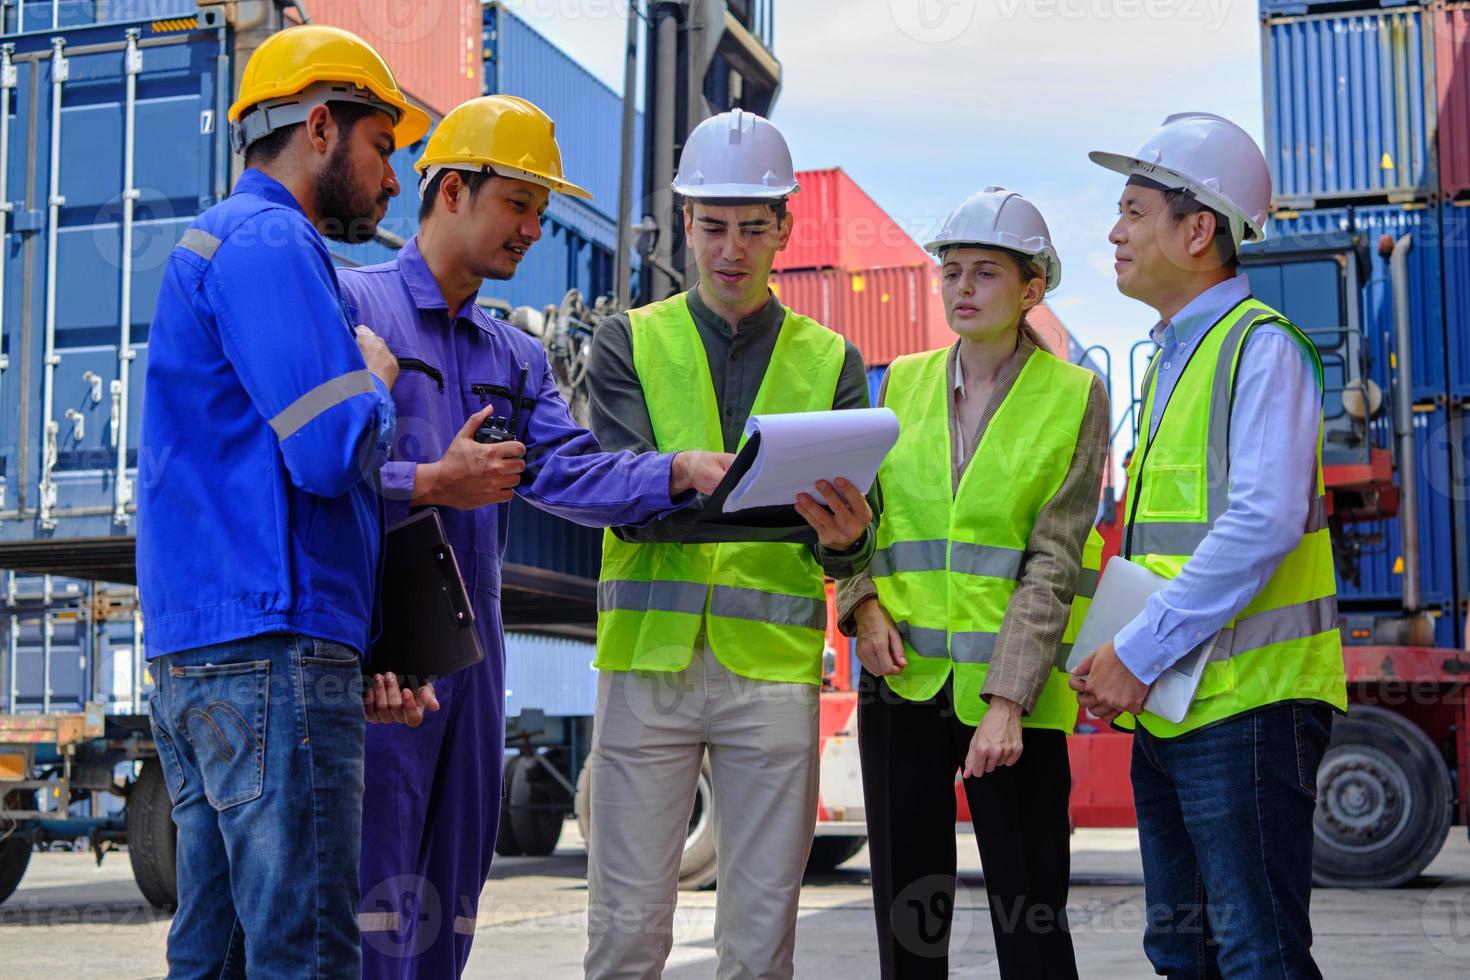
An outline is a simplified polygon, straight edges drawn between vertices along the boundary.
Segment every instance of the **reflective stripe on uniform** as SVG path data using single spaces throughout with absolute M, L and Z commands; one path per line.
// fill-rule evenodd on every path
M 298 398 L 293 403 L 270 420 L 269 424 L 281 440 L 286 439 L 317 417 L 349 399 L 361 394 L 372 393 L 375 389 L 374 375 L 366 368 L 347 373 L 322 383 Z
M 456 916 L 454 922 L 454 930 L 457 935 L 473 936 L 475 933 L 477 922 L 476 918 L 467 916 Z
M 195 254 L 207 261 L 211 261 L 221 244 L 221 240 L 210 234 L 198 228 L 191 228 L 186 230 L 177 245 L 182 248 Z
M 884 548 L 876 550 L 869 565 L 870 575 L 876 577 L 910 572 L 945 571 L 947 541 L 943 538 L 912 541 L 897 541 Z
M 1234 627 L 1222 630 L 1211 659 L 1223 659 L 1278 643 L 1308 638 L 1337 628 L 1338 620 L 1336 595 L 1331 595 L 1262 612 L 1238 621 Z
M 710 616 L 758 621 L 775 625 L 820 630 L 826 627 L 826 600 L 730 586 L 715 586 L 710 597 Z
M 906 622 L 897 622 L 894 627 L 906 644 L 919 655 L 934 658 L 948 658 L 948 636 L 945 630 L 914 626 Z
M 399 914 L 395 912 L 368 912 L 358 914 L 358 923 L 360 932 L 388 932 L 397 931 L 399 927 Z
M 708 594 L 708 586 L 702 583 L 666 581 L 605 580 L 599 582 L 597 596 L 599 613 L 616 610 L 653 611 L 702 615 Z
M 1016 549 L 955 541 L 946 567 L 946 549 L 948 542 L 942 538 L 914 541 L 897 541 L 875 552 L 870 565 L 870 574 L 875 577 L 912 572 L 950 571 L 961 574 L 1018 580 L 1025 552 Z

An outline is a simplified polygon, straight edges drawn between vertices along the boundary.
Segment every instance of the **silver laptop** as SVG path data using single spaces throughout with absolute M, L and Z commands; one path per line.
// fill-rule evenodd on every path
M 1168 585 L 1168 580 L 1131 561 L 1115 555 L 1108 563 L 1067 662 L 1069 671 L 1104 644 L 1113 641 L 1122 628 L 1143 612 L 1150 597 Z M 1187 654 L 1164 671 L 1155 681 L 1145 702 L 1146 710 L 1175 723 L 1181 722 L 1187 713 L 1208 662 L 1215 641 L 1213 638 Z

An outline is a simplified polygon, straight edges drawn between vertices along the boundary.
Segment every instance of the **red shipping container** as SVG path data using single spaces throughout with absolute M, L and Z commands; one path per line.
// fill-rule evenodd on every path
M 479 0 L 388 0 L 384 3 L 363 3 L 358 0 L 315 0 L 306 5 L 313 22 L 343 28 L 357 34 L 377 49 L 393 71 L 398 82 L 412 98 L 440 117 L 461 103 L 483 93 L 482 16 Z
M 1470 191 L 1470 4 L 1449 5 L 1434 12 L 1436 48 L 1436 75 L 1438 95 L 1438 134 L 1440 181 L 1442 191 L 1448 196 L 1457 197 Z
M 776 258 L 775 268 L 782 271 L 800 269 L 862 269 L 875 267 L 914 266 L 931 263 L 932 259 L 912 237 L 880 207 L 840 168 L 797 172 L 797 179 L 802 189 L 788 200 L 794 221 L 790 244 Z
M 930 349 L 937 316 L 939 330 L 946 332 L 932 264 L 850 270 L 802 270 L 773 273 L 771 287 L 784 305 L 839 332 L 855 344 L 868 365 L 887 365 L 900 355 Z

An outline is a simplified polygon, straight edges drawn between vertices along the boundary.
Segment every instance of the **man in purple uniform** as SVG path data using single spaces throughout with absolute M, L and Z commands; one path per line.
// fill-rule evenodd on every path
M 504 729 L 504 652 L 499 597 L 508 503 L 513 491 L 543 510 L 590 526 L 637 525 L 668 515 L 716 487 L 733 457 L 715 453 L 603 453 L 592 435 L 572 421 L 539 341 L 489 315 L 474 302 L 484 279 L 509 279 L 540 233 L 540 218 L 552 191 L 589 198 L 587 192 L 564 180 L 552 121 L 534 105 L 513 97 L 495 96 L 471 100 L 445 116 L 418 164 L 422 200 L 419 232 L 390 264 L 340 272 L 342 292 L 357 322 L 371 324 L 399 359 L 402 370 L 394 395 L 399 419 L 397 437 L 382 474 L 390 525 L 406 516 L 410 506 L 437 505 L 471 592 L 487 659 L 435 683 L 439 710 L 426 713 L 421 727 L 373 726 L 367 736 L 365 769 L 372 805 L 364 810 L 361 872 L 363 977 L 444 979 L 462 973 L 473 940 L 478 902 L 491 865 L 500 809 Z M 522 365 L 530 366 L 515 441 L 488 445 L 473 441 L 478 424 L 490 413 L 509 416 Z M 485 408 L 476 387 L 493 393 Z

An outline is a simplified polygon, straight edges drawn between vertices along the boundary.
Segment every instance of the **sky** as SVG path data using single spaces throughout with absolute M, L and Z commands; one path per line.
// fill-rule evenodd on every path
M 1173 111 L 1212 111 L 1232 119 L 1261 141 L 1262 115 L 1259 20 L 1253 0 L 777 0 L 774 50 L 784 69 L 783 89 L 771 116 L 789 141 L 798 170 L 841 166 L 894 218 L 921 242 L 964 197 L 993 183 L 1021 192 L 1042 210 L 1063 263 L 1062 283 L 1047 302 L 1083 345 L 1101 344 L 1111 352 L 1115 418 L 1127 397 L 1129 351 L 1157 319 L 1151 310 L 1116 293 L 1108 235 L 1124 178 L 1091 164 L 1086 155 L 1092 148 L 1131 152 Z M 619 92 L 626 0 L 512 0 L 508 6 Z

